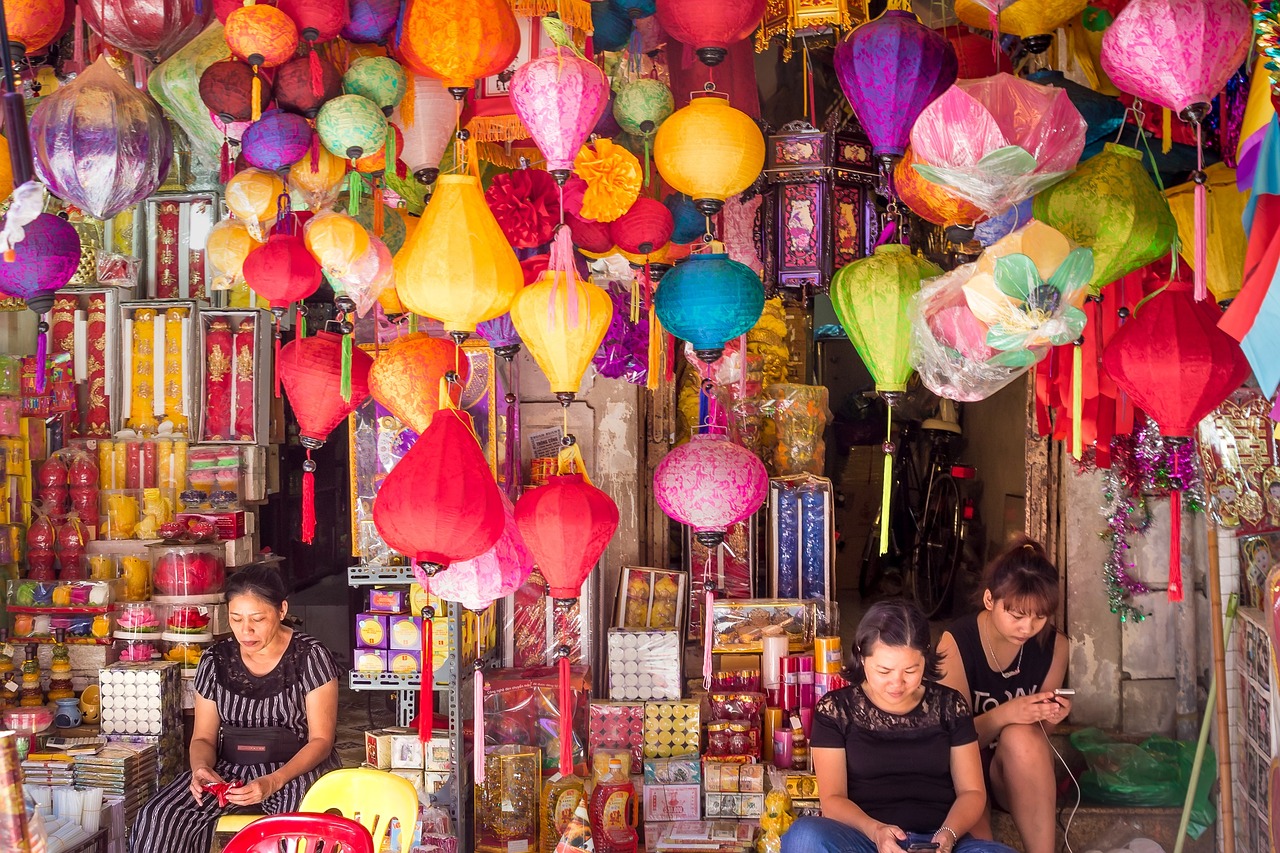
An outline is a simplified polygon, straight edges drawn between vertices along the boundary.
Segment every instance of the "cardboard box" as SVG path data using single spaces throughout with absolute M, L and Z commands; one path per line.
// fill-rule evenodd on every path
M 646 821 L 683 821 L 700 819 L 700 798 L 701 790 L 699 784 L 683 785 L 646 784 L 643 789 L 644 815 Z
M 224 542 L 226 549 L 226 567 L 231 568 L 246 566 L 254 562 L 257 557 L 256 537 L 249 535 Z
M 393 615 L 406 613 L 407 605 L 407 598 L 405 589 L 382 589 L 377 588 L 369 590 L 367 612 L 389 614 Z
M 234 540 L 248 535 L 246 518 L 247 514 L 243 509 L 234 511 L 202 512 L 183 512 L 175 514 L 175 520 L 184 524 L 189 521 L 204 521 L 212 524 L 218 539 L 223 540 Z
M 707 793 L 764 793 L 764 764 L 745 764 L 734 762 L 725 762 L 709 758 L 703 760 L 703 783 Z
M 151 373 L 151 385 L 144 400 L 152 407 L 152 415 L 159 421 L 165 413 L 165 373 L 163 366 L 170 330 L 178 333 L 176 345 L 181 355 L 181 375 L 178 408 L 188 421 L 188 434 L 199 435 L 201 428 L 200 419 L 205 388 L 198 380 L 204 365 L 203 351 L 197 351 L 198 329 L 200 325 L 200 302 L 193 299 L 151 299 L 143 301 L 120 302 L 119 311 L 121 319 L 119 343 L 121 359 L 120 425 L 131 429 L 134 425 L 133 417 L 146 417 L 141 413 L 132 413 L 133 389 L 142 374 L 133 364 L 136 325 L 146 326 L 139 332 L 150 345 L 154 367 Z M 186 309 L 186 315 L 178 324 L 166 323 L 166 311 L 179 308 Z M 139 311 L 151 311 L 155 313 L 150 321 L 134 320 Z
M 396 770 L 422 769 L 445 772 L 452 770 L 450 743 L 447 731 L 435 730 L 424 748 L 415 729 L 402 727 L 365 731 L 366 765 L 382 770 Z
M 649 702 L 645 704 L 644 739 L 644 758 L 665 758 L 699 753 L 701 745 L 701 712 L 699 703 L 692 701 L 674 702 Z
M 422 634 L 423 628 L 422 619 L 417 617 L 401 615 L 387 616 L 388 640 L 388 648 L 394 650 L 413 650 L 420 651 L 422 647 Z M 447 645 L 447 622 L 445 628 L 445 640 Z M 437 635 L 433 634 L 433 643 Z M 439 628 L 438 624 L 432 628 Z
M 201 430 L 200 441 L 253 445 L 268 443 L 272 390 L 273 325 L 271 315 L 264 309 L 205 309 L 200 313 L 196 350 L 199 354 L 199 401 Z M 209 396 L 204 392 L 210 380 L 215 360 L 225 378 L 227 370 L 235 377 L 247 376 L 251 383 L 252 392 L 247 400 L 240 399 L 238 392 L 244 383 L 232 380 L 229 406 L 236 408 L 223 411 L 219 420 L 230 421 L 231 430 L 226 434 L 212 434 L 210 429 L 213 419 L 208 417 L 207 407 Z M 208 339 L 213 323 L 225 323 L 235 328 L 234 353 L 219 353 L 218 358 L 208 357 Z M 233 428 L 244 405 L 251 410 L 251 430 L 244 433 Z
M 643 763 L 645 784 L 678 785 L 698 783 L 702 781 L 702 767 L 697 755 L 664 758 L 646 759 Z
M 707 818 L 758 818 L 763 815 L 764 803 L 764 794 L 724 793 L 705 793 L 705 813 Z
M 361 613 L 356 616 L 355 623 L 355 632 L 358 645 L 363 649 L 385 649 L 389 647 L 389 624 L 387 615 L 375 613 Z
M 588 708 L 588 758 L 600 749 L 618 749 L 629 750 L 632 756 L 633 767 L 639 767 L 642 761 L 644 738 L 643 728 L 644 720 L 644 704 L 640 702 L 592 702 Z
M 388 650 L 388 671 L 395 673 L 408 674 L 422 672 L 422 653 L 418 650 Z
M 353 668 L 360 672 L 386 672 L 389 665 L 386 649 L 375 649 L 363 647 L 356 647 L 354 655 Z

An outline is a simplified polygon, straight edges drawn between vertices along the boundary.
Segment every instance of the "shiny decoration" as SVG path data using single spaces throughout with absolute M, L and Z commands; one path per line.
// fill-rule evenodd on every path
M 764 52 L 775 38 L 781 37 L 784 62 L 789 62 L 793 54 L 793 41 L 800 32 L 826 28 L 848 31 L 865 20 L 865 7 L 850 0 L 768 0 L 763 21 L 756 32 L 755 45 L 756 52 Z M 929 0 L 934 4 L 939 0 Z
M 411 90 L 391 114 L 392 121 L 403 130 L 405 144 L 402 158 L 411 174 L 421 183 L 428 184 L 435 180 L 444 152 L 454 137 L 457 102 L 438 80 L 413 73 Z
M 509 67 L 516 57 L 520 44 L 519 26 L 507 0 L 406 0 L 402 17 L 402 27 L 396 45 L 400 58 L 408 68 L 420 74 L 440 79 L 458 100 L 477 80 L 497 73 Z
M 388 545 L 424 567 L 428 576 L 458 561 L 474 559 L 493 547 L 504 530 L 504 509 L 501 493 L 471 429 L 469 416 L 453 408 L 442 408 L 412 447 L 384 479 L 374 502 L 373 519 L 379 533 Z
M 763 506 L 768 490 L 768 474 L 762 462 L 753 453 L 721 436 L 709 434 L 694 434 L 689 441 L 674 448 L 659 463 L 654 473 L 654 497 L 660 509 L 669 517 L 692 528 L 695 538 L 708 548 L 714 548 L 723 542 L 726 531 L 735 524 L 748 518 Z
M 215 62 L 209 65 L 200 76 L 199 87 L 200 98 L 208 111 L 214 113 L 225 123 L 250 121 L 252 117 L 252 83 L 255 73 L 249 64 L 240 60 L 228 57 L 225 61 Z M 259 75 L 260 96 L 263 103 L 271 102 L 273 95 L 270 81 Z
M 606 107 L 610 94 L 608 80 L 595 64 L 577 56 L 573 49 L 558 46 L 544 51 L 542 56 L 520 66 L 512 77 L 508 90 L 515 112 L 546 159 L 546 168 L 562 186 L 566 180 L 580 150 Z
M 992 215 L 1062 179 L 1076 164 L 1083 149 L 1086 124 L 1065 91 L 1020 80 L 1004 73 L 986 79 L 959 81 L 923 110 L 911 133 L 911 144 L 918 161 L 913 167 L 925 178 L 946 188 Z
M 349 0 L 349 19 L 342 29 L 341 37 L 353 43 L 385 45 L 393 34 L 400 10 L 399 0 Z
M 1206 275 L 1208 288 L 1218 303 L 1233 299 L 1241 290 L 1248 241 L 1241 223 L 1249 197 L 1248 193 L 1237 191 L 1235 171 L 1220 162 L 1206 168 L 1208 195 L 1208 222 Z M 1196 270 L 1200 268 L 1194 237 L 1194 180 L 1167 189 L 1165 196 L 1177 225 L 1181 257 Z
M 335 155 L 357 160 L 385 144 L 387 129 L 386 117 L 375 103 L 366 98 L 356 95 L 344 95 L 328 101 L 321 107 L 316 118 L 316 130 L 322 144 Z
M 212 4 L 199 0 L 150 0 L 144 3 L 133 0 L 87 0 L 78 6 L 86 24 L 107 42 L 127 52 L 141 55 L 156 62 L 164 61 L 199 35 L 212 18 Z
M 933 224 L 947 226 L 958 225 L 967 227 L 984 218 L 986 214 L 981 209 L 942 186 L 926 180 L 913 168 L 916 161 L 909 147 L 894 169 L 894 189 L 899 200 L 920 217 Z
M 604 223 L 611 222 L 624 214 L 638 198 L 643 182 L 641 165 L 635 155 L 610 140 L 601 138 L 581 149 L 574 161 L 574 171 L 587 183 L 578 217 Z
M 363 96 L 375 104 L 388 116 L 406 94 L 407 79 L 405 70 L 391 57 L 361 56 L 352 61 L 342 78 L 343 89 L 346 94 Z
M 550 476 L 546 485 L 525 492 L 516 503 L 515 517 L 518 528 L 548 586 L 550 597 L 560 601 L 577 599 L 582 585 L 604 553 L 617 529 L 620 516 L 616 505 L 609 495 L 590 484 L 581 473 Z
M 958 64 L 954 50 L 941 34 L 925 27 L 909 11 L 890 9 L 874 20 L 855 29 L 836 46 L 835 68 L 841 87 L 872 143 L 874 154 L 881 159 L 900 157 L 906 149 L 912 126 L 925 108 L 956 81 Z
M 640 255 L 646 255 L 656 252 L 670 241 L 674 223 L 671 213 L 664 204 L 654 199 L 642 197 L 621 217 L 610 224 L 610 232 L 613 242 L 620 250 Z
M 224 36 L 233 54 L 256 68 L 264 67 L 271 68 L 282 65 L 295 55 L 299 38 L 297 26 L 289 16 L 275 7 L 261 2 L 234 9 L 227 17 L 224 28 Z
M 166 178 L 172 158 L 173 144 L 168 124 L 156 102 L 123 79 L 102 57 L 71 82 L 40 101 L 31 117 L 30 132 L 36 173 L 52 192 L 99 219 L 108 219 L 155 192 Z
M 457 381 L 448 384 L 448 392 L 454 406 L 459 405 L 462 391 L 470 379 L 470 361 L 456 344 L 447 339 L 431 337 L 423 333 L 415 333 L 396 340 L 375 359 L 370 375 L 370 392 L 374 399 L 384 406 L 398 419 L 419 434 L 424 433 L 440 406 L 439 388 L 447 372 L 458 371 Z
M 274 72 L 274 88 L 278 108 L 314 119 L 323 105 L 342 94 L 342 77 L 339 71 L 328 59 L 318 57 L 321 85 L 318 95 L 313 85 L 312 70 L 313 64 L 308 56 L 298 56 L 287 61 Z
M 1048 47 L 1050 39 L 1057 29 L 1080 14 L 1088 4 L 1088 0 L 1015 0 L 1011 3 L 1006 0 L 955 0 L 954 9 L 960 20 L 969 26 L 982 30 L 995 30 L 1002 34 L 1016 35 L 1023 39 L 1029 51 L 1040 54 Z
M 62 31 L 64 3 L 59 0 L 5 0 L 3 6 L 9 41 L 27 55 L 39 54 L 54 41 Z
M 478 323 L 505 314 L 524 282 L 519 262 L 485 201 L 478 178 L 466 175 L 442 175 L 436 180 L 436 187 L 420 221 L 395 259 L 397 293 L 404 306 L 413 313 L 439 319 L 449 331 L 471 333 Z
M 430 593 L 446 601 L 452 601 L 477 612 L 483 611 L 492 603 L 509 595 L 525 583 L 535 566 L 535 558 L 521 536 L 510 501 L 502 494 L 504 513 L 503 531 L 497 542 L 487 551 L 473 559 L 455 562 L 429 579 Z
M 692 98 L 689 104 L 672 114 L 660 127 L 654 141 L 654 162 L 663 178 L 676 190 L 691 197 L 698 210 L 708 216 L 714 215 L 723 205 L 724 200 L 745 190 L 754 183 L 764 166 L 765 148 L 763 136 L 754 121 L 744 113 L 732 107 L 725 98 L 712 95 Z
M 495 177 L 485 192 L 486 202 L 512 247 L 518 249 L 530 249 L 550 242 L 554 231 L 560 220 L 560 205 L 558 191 L 554 178 L 543 170 L 523 169 L 501 173 Z
M 763 19 L 767 0 L 724 0 L 710 4 L 701 0 L 659 0 L 656 4 L 656 17 L 663 29 L 674 39 L 693 48 L 701 62 L 708 66 L 718 65 L 726 58 L 729 47 L 749 37 Z
M 348 215 L 325 209 L 311 217 L 304 225 L 305 240 L 307 248 L 320 264 L 326 274 L 338 278 L 345 276 L 353 263 L 369 249 L 369 234 L 361 224 Z
M 266 241 L 250 251 L 243 263 L 243 278 L 250 289 L 274 309 L 283 309 L 314 294 L 323 282 L 321 267 L 301 236 L 277 229 Z
M 1072 102 L 1085 120 L 1087 127 L 1082 162 L 1098 153 L 1104 144 L 1114 140 L 1125 121 L 1125 107 L 1117 98 L 1104 94 L 1068 79 L 1062 72 L 1050 69 L 1041 69 L 1025 76 L 1029 81 L 1065 90 Z
M 253 168 L 247 168 L 235 174 L 225 187 L 225 200 L 229 210 L 238 219 L 243 221 L 255 239 L 265 239 L 264 232 L 276 219 L 278 197 L 285 193 L 284 182 L 275 173 Z
M 163 110 L 184 132 L 197 169 L 207 173 L 218 171 L 223 134 L 213 125 L 199 87 L 204 73 L 209 67 L 230 56 L 220 24 L 213 24 L 148 74 L 147 89 Z
M 1080 164 L 1075 172 L 1060 182 L 1040 192 L 1034 200 L 1033 213 L 1037 219 L 1057 229 L 1077 243 L 1094 251 L 1094 274 L 1090 284 L 1095 292 L 1126 274 L 1156 260 L 1168 252 L 1177 236 L 1177 224 L 1167 203 L 1143 166 L 1141 153 L 1131 148 L 1108 143 L 1101 153 Z
M 744 264 L 732 260 L 724 253 L 693 254 L 664 276 L 654 297 L 655 310 L 663 328 L 675 336 L 692 344 L 699 359 L 708 364 L 720 359 L 725 343 L 752 329 L 764 310 L 764 290 L 758 275 Z
M 268 110 L 246 130 L 241 139 L 241 150 L 245 160 L 250 166 L 270 171 L 279 171 L 301 161 L 310 153 L 314 134 L 307 120 L 295 114 L 278 110 Z

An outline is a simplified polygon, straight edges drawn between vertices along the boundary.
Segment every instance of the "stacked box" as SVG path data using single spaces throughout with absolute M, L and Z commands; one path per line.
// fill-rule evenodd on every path
M 699 753 L 701 744 L 701 718 L 700 703 L 691 701 L 672 702 L 649 702 L 645 704 L 644 737 L 644 758 L 661 758 Z
M 668 785 L 699 784 L 702 780 L 702 770 L 698 755 L 692 755 L 667 758 L 646 759 L 643 763 L 645 784 Z
M 600 749 L 621 749 L 631 752 L 633 766 L 639 766 L 643 758 L 644 734 L 644 702 L 592 702 L 588 709 L 588 758 Z
M 105 794 L 124 798 L 126 825 L 132 824 L 137 811 L 156 793 L 158 781 L 159 752 L 156 745 L 113 743 L 95 753 L 75 756 L 73 769 L 76 787 L 101 787 Z
M 765 768 L 763 764 L 747 764 L 734 761 L 720 761 L 707 757 L 703 762 L 702 772 L 704 789 L 708 793 L 734 793 L 763 794 L 765 790 Z
M 118 734 L 160 736 L 170 732 L 182 732 L 181 704 L 182 700 L 180 668 L 177 663 L 169 661 L 138 663 L 118 662 L 99 670 L 99 682 L 101 694 L 101 730 L 104 735 Z
M 679 631 L 646 631 L 611 629 L 608 634 L 609 697 L 616 701 L 637 701 L 676 700 L 681 698 L 682 688 L 681 656 L 682 648 Z
M 655 821 L 663 822 L 699 820 L 701 816 L 700 803 L 701 788 L 698 784 L 678 785 L 645 784 L 643 789 L 644 817 L 646 822 Z
M 163 787 L 189 768 L 185 758 L 182 727 L 160 736 L 118 734 L 106 736 L 109 743 L 137 747 L 155 746 L 157 749 L 156 780 L 158 787 Z
M 447 731 L 435 730 L 426 744 L 421 743 L 417 731 L 409 728 L 389 728 L 365 732 L 366 765 L 381 770 L 409 770 L 452 771 L 452 756 L 450 739 Z
M 758 818 L 763 815 L 764 805 L 764 794 L 732 793 L 705 793 L 705 814 L 708 819 L 725 818 Z

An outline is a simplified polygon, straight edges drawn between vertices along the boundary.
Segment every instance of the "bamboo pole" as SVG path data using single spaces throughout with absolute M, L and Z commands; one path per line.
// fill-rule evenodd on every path
M 1225 641 L 1221 627 L 1223 623 L 1217 528 L 1210 517 L 1207 524 L 1208 567 L 1207 573 L 1214 674 L 1217 685 L 1215 708 L 1218 738 L 1217 751 L 1219 786 L 1219 810 L 1223 828 L 1223 853 L 1235 853 L 1235 834 L 1233 800 L 1233 782 L 1231 770 L 1231 753 L 1225 657 Z

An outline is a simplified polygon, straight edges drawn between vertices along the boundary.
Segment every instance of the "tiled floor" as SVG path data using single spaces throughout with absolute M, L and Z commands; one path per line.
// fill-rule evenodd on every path
M 336 747 L 345 767 L 357 767 L 365 760 L 364 733 L 371 728 L 379 728 L 396 725 L 395 711 L 391 698 L 395 694 L 380 692 L 360 692 L 352 691 L 343 683 L 340 690 Z

